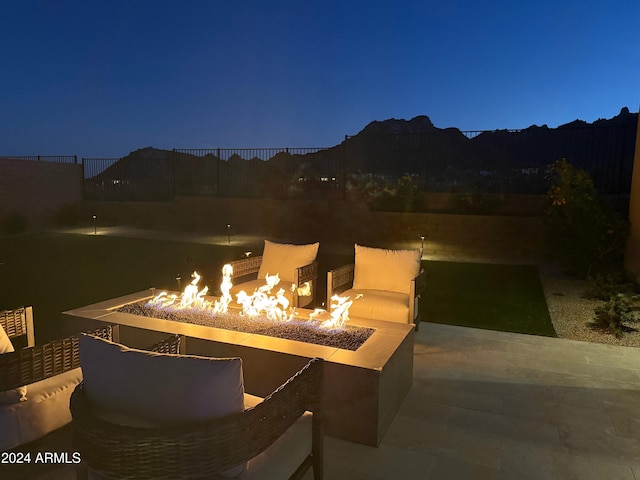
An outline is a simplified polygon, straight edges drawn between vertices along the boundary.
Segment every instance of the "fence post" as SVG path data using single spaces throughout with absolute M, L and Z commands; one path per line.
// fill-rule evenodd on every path
M 216 197 L 220 198 L 220 165 L 221 159 L 220 152 L 220 148 L 217 148 L 216 159 Z
M 347 145 L 348 135 L 345 134 L 344 146 L 343 151 L 341 171 L 342 181 L 342 193 L 343 201 L 345 201 L 347 196 L 346 181 L 346 174 L 347 152 Z

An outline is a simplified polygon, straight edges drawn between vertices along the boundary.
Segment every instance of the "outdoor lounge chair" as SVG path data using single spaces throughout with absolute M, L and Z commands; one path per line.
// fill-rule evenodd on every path
M 327 304 L 333 295 L 348 296 L 353 302 L 349 311 L 349 316 L 404 323 L 415 324 L 417 331 L 420 320 L 418 300 L 425 287 L 425 271 L 420 269 L 421 250 L 390 250 L 366 247 L 355 244 L 355 263 L 342 266 L 327 272 Z
M 231 291 L 233 297 L 242 290 L 249 294 L 265 284 L 265 278 L 267 274 L 272 275 L 279 274 L 280 282 L 276 289 L 282 288 L 292 307 L 304 307 L 309 305 L 314 301 L 316 283 L 318 272 L 318 264 L 316 260 L 319 243 L 303 245 L 284 244 L 272 242 L 265 240 L 264 252 L 261 256 L 250 257 L 231 262 L 233 269 L 233 281 L 234 285 Z M 306 282 L 309 282 L 309 293 L 302 293 Z M 256 279 L 247 278 L 257 275 Z M 236 278 L 242 281 L 236 284 Z
M 313 359 L 265 399 L 244 393 L 242 363 L 239 358 L 220 359 L 189 355 L 154 354 L 83 335 L 80 344 L 84 378 L 71 397 L 73 421 L 74 447 L 81 455 L 83 464 L 78 473 L 81 479 L 86 472 L 93 478 L 124 479 L 143 478 L 163 480 L 230 478 L 251 479 L 301 478 L 312 465 L 315 479 L 322 479 L 323 441 L 321 426 L 321 403 L 323 383 L 323 359 Z
M 69 402 L 72 391 L 82 380 L 79 359 L 78 336 L 73 336 L 35 346 L 32 306 L 0 312 L 0 451 L 7 450 L 35 441 L 70 422 Z M 17 339 L 22 336 L 26 337 L 26 347 L 15 350 L 9 338 Z M 92 333 L 97 336 L 111 339 L 111 327 L 104 327 Z

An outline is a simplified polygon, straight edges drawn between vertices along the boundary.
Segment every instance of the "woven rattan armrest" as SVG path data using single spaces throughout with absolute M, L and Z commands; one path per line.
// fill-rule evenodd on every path
M 353 283 L 355 266 L 355 263 L 345 265 L 341 266 L 328 272 L 327 281 L 327 301 L 329 302 L 331 298 L 334 294 L 339 293 L 351 287 Z
M 76 368 L 80 366 L 79 349 L 79 338 L 77 334 L 60 340 L 56 340 L 39 346 L 28 347 L 9 353 L 0 354 L 0 391 L 6 390 L 34 383 Z M 89 333 L 96 336 L 110 340 L 112 336 L 112 329 L 110 325 Z
M 35 345 L 33 314 L 33 308 L 29 306 L 27 307 L 21 307 L 16 309 L 0 311 L 0 324 L 7 334 L 9 338 L 19 337 L 24 335 L 27 339 L 27 346 L 31 347 Z
M 323 359 L 312 359 L 298 372 L 256 406 L 239 413 L 200 423 L 173 427 L 149 428 L 125 427 L 102 420 L 92 410 L 83 384 L 78 385 L 72 395 L 70 405 L 73 421 L 74 448 L 81 453 L 82 459 L 89 467 L 105 474 L 120 478 L 178 479 L 207 478 L 241 464 L 264 451 L 290 427 L 307 410 L 313 411 L 313 450 L 309 464 L 313 461 L 315 478 L 322 478 L 322 453 L 321 408 L 323 385 Z
M 318 275 L 318 261 L 315 261 L 310 264 L 300 267 L 296 269 L 297 285 L 298 287 L 302 286 L 305 282 L 309 282 L 317 279 Z
M 233 277 L 236 278 L 258 273 L 260 267 L 262 262 L 262 256 L 256 256 L 254 257 L 249 257 L 234 261 L 229 262 L 233 269 Z
M 179 335 L 176 334 L 164 339 L 148 348 L 147 350 L 153 352 L 167 354 L 180 354 L 180 343 L 181 339 Z

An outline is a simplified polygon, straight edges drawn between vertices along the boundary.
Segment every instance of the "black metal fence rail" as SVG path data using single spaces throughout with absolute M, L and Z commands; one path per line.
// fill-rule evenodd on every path
M 0 159 L 11 159 L 33 161 L 38 161 L 54 163 L 71 163 L 76 164 L 78 163 L 78 159 L 77 155 L 56 156 L 52 156 L 48 155 L 47 156 L 39 155 L 34 155 L 32 156 L 0 156 Z
M 175 195 L 253 198 L 325 198 L 332 195 L 344 195 L 344 177 L 335 172 L 342 172 L 344 161 L 335 154 L 339 148 L 308 147 L 304 148 L 274 148 L 236 149 L 224 148 L 206 149 L 142 150 L 122 158 L 83 158 L 85 183 L 84 188 L 84 198 L 92 200 L 123 200 L 162 201 L 174 199 Z
M 223 197 L 236 197 L 253 198 L 266 197 L 287 198 L 296 197 L 301 186 L 309 186 L 309 181 L 322 175 L 329 168 L 321 166 L 327 162 L 324 152 L 328 149 L 320 147 L 311 147 L 285 148 L 252 148 L 174 149 L 174 167 L 175 193 L 179 195 L 211 195 Z M 308 173 L 309 169 L 314 169 L 314 176 Z

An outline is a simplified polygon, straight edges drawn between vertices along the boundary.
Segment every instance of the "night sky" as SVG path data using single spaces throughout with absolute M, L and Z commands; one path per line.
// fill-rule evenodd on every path
M 190 1 L 110 0 L 106 1 L 0 0 L 0 68 L 0 155 L 77 155 L 81 157 L 117 157 L 147 146 L 166 148 L 314 147 L 336 145 L 372 121 L 428 115 L 438 128 L 455 127 L 465 130 L 517 128 L 547 124 L 550 128 L 579 119 L 589 121 L 616 116 L 624 105 L 636 113 L 640 104 L 640 0 L 604 1 L 374 1 Z

